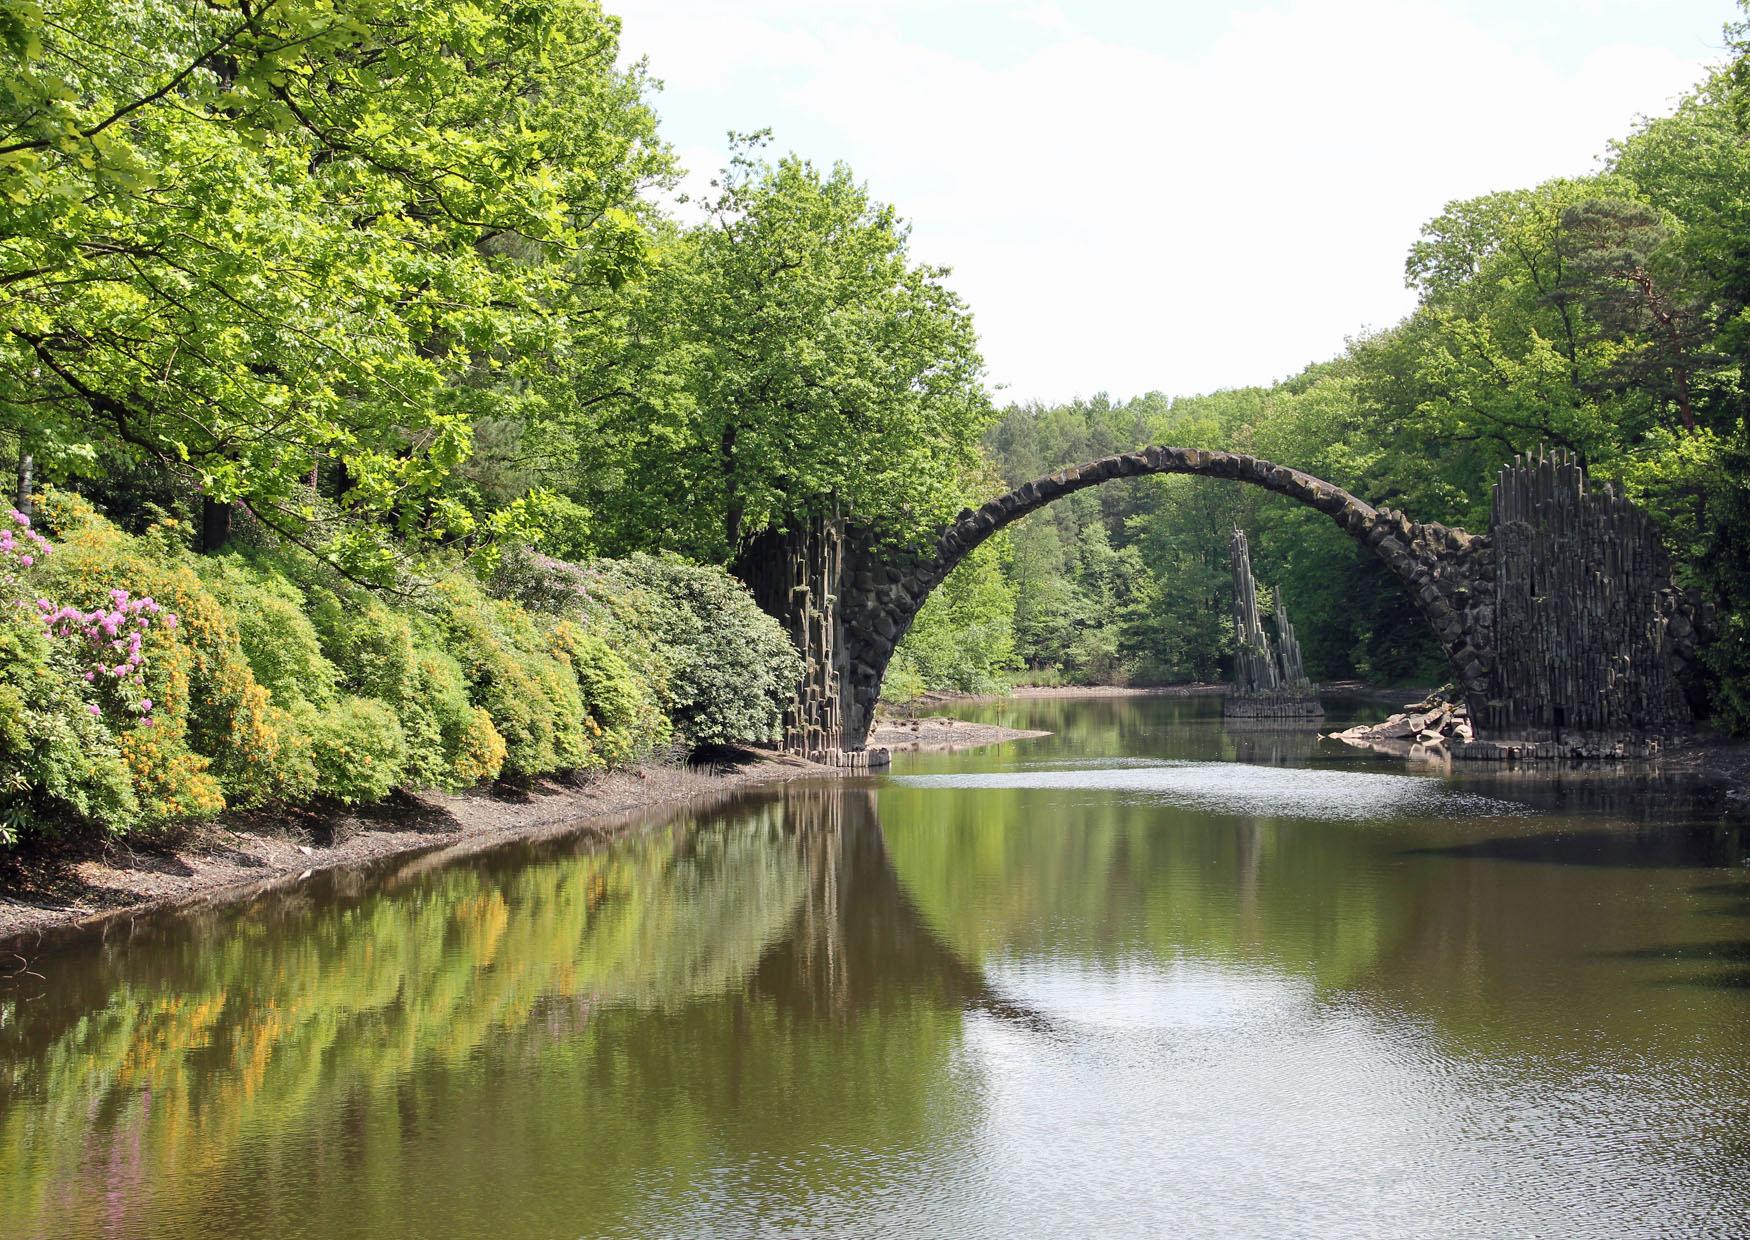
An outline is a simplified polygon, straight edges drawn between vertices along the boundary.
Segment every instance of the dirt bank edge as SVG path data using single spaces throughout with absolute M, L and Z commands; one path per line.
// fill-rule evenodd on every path
M 711 800 L 750 786 L 832 774 L 830 769 L 795 757 L 757 750 L 732 750 L 714 754 L 708 762 L 645 764 L 569 783 L 542 779 L 525 789 L 481 788 L 458 794 L 403 794 L 377 806 L 325 814 L 297 811 L 230 815 L 217 822 L 191 827 L 166 841 L 134 844 L 118 840 L 34 851 L 5 859 L 0 875 L 0 946 L 32 932 L 77 926 L 113 916 L 214 899 L 235 899 L 294 877 L 398 854 L 477 841 L 487 844 L 522 838 L 551 829 L 594 830 L 606 837 L 632 829 L 646 810 Z

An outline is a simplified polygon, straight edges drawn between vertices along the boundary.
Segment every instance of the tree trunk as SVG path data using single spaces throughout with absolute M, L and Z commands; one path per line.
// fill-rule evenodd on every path
M 1693 413 L 1687 367 L 1680 364 L 1673 367 L 1676 384 L 1678 406 L 1681 419 L 1687 431 L 1693 434 L 1698 430 L 1698 425 Z
M 33 481 L 34 463 L 32 454 L 25 450 L 21 444 L 18 460 L 15 499 L 15 509 L 28 518 L 33 514 Z
M 204 553 L 214 553 L 221 549 L 228 540 L 231 532 L 233 509 L 232 505 L 216 501 L 203 495 L 201 517 L 201 548 Z

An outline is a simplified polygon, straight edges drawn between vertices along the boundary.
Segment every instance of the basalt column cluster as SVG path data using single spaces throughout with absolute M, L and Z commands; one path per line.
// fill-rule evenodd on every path
M 1276 637 L 1274 644 L 1260 621 L 1256 585 L 1250 562 L 1248 541 L 1243 531 L 1235 527 L 1230 547 L 1234 587 L 1234 614 L 1236 638 L 1234 691 L 1224 700 L 1224 716 L 1232 718 L 1273 719 L 1322 718 L 1323 712 L 1313 687 L 1305 673 L 1300 647 L 1279 591 L 1275 597 L 1274 618 Z
M 1494 653 L 1485 700 L 1470 703 L 1480 745 L 1467 746 L 1473 757 L 1504 744 L 1520 752 L 1508 756 L 1608 756 L 1641 752 L 1687 730 L 1692 722 L 1681 679 L 1697 659 L 1693 605 L 1673 587 L 1668 559 L 1650 519 L 1608 485 L 1593 489 L 1574 455 L 1559 452 L 1518 459 L 1501 471 L 1494 492 L 1490 535 Z
M 886 750 L 868 750 L 861 745 L 868 726 L 863 723 L 854 749 L 847 749 L 844 714 L 844 684 L 848 668 L 840 596 L 845 584 L 846 539 L 842 520 L 820 518 L 761 534 L 738 559 L 735 569 L 761 607 L 784 624 L 803 661 L 803 677 L 785 713 L 783 749 L 829 765 L 863 767 L 884 765 Z

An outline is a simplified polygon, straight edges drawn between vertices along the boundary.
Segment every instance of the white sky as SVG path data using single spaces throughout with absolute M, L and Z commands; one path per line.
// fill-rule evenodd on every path
M 1260 0 L 1254 4 L 1045 0 L 605 0 L 624 20 L 624 46 L 666 84 L 655 100 L 666 136 L 701 185 L 724 160 L 726 130 L 773 129 L 775 151 L 794 150 L 824 166 L 840 159 L 913 223 L 914 255 L 955 268 L 951 283 L 973 307 L 998 398 L 1057 400 L 1104 390 L 1123 397 L 1155 389 L 1180 394 L 1274 380 L 1336 353 L 1351 334 L 1393 323 L 1412 307 L 1401 264 L 1421 224 L 1450 200 L 1593 170 L 1609 139 L 1626 134 L 1637 115 L 1661 113 L 1723 55 L 1720 27 L 1737 12 L 1729 0 Z

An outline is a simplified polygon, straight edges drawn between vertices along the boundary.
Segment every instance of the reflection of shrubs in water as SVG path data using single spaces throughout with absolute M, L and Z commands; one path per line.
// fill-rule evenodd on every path
M 1301 765 L 1317 753 L 1321 723 L 1317 719 L 1298 726 L 1284 724 L 1281 720 L 1264 719 L 1252 720 L 1235 717 L 1224 717 L 1220 725 L 1234 761 L 1260 765 Z
M 564 1014 L 564 1027 L 579 1032 L 603 1005 L 673 1008 L 739 987 L 795 916 L 806 882 L 798 850 L 767 807 L 716 830 L 667 832 L 543 862 L 486 869 L 480 857 L 365 896 L 312 904 L 303 888 L 232 910 L 204 925 L 170 921 L 167 942 L 136 942 L 128 953 L 64 960 L 56 993 L 26 1008 L 1 995 L 0 1051 L 14 1068 L 0 1083 L 0 1156 L 9 1166 L 33 1168 L 31 1180 L 10 1182 L 6 1198 L 29 1216 L 75 1176 L 80 1151 L 111 1127 L 133 1132 L 167 1178 L 180 1166 L 208 1165 L 252 1130 L 296 1130 L 298 1114 L 332 1104 L 337 1094 L 389 1085 L 426 1062 L 453 1064 L 515 1040 L 517 1030 Z

